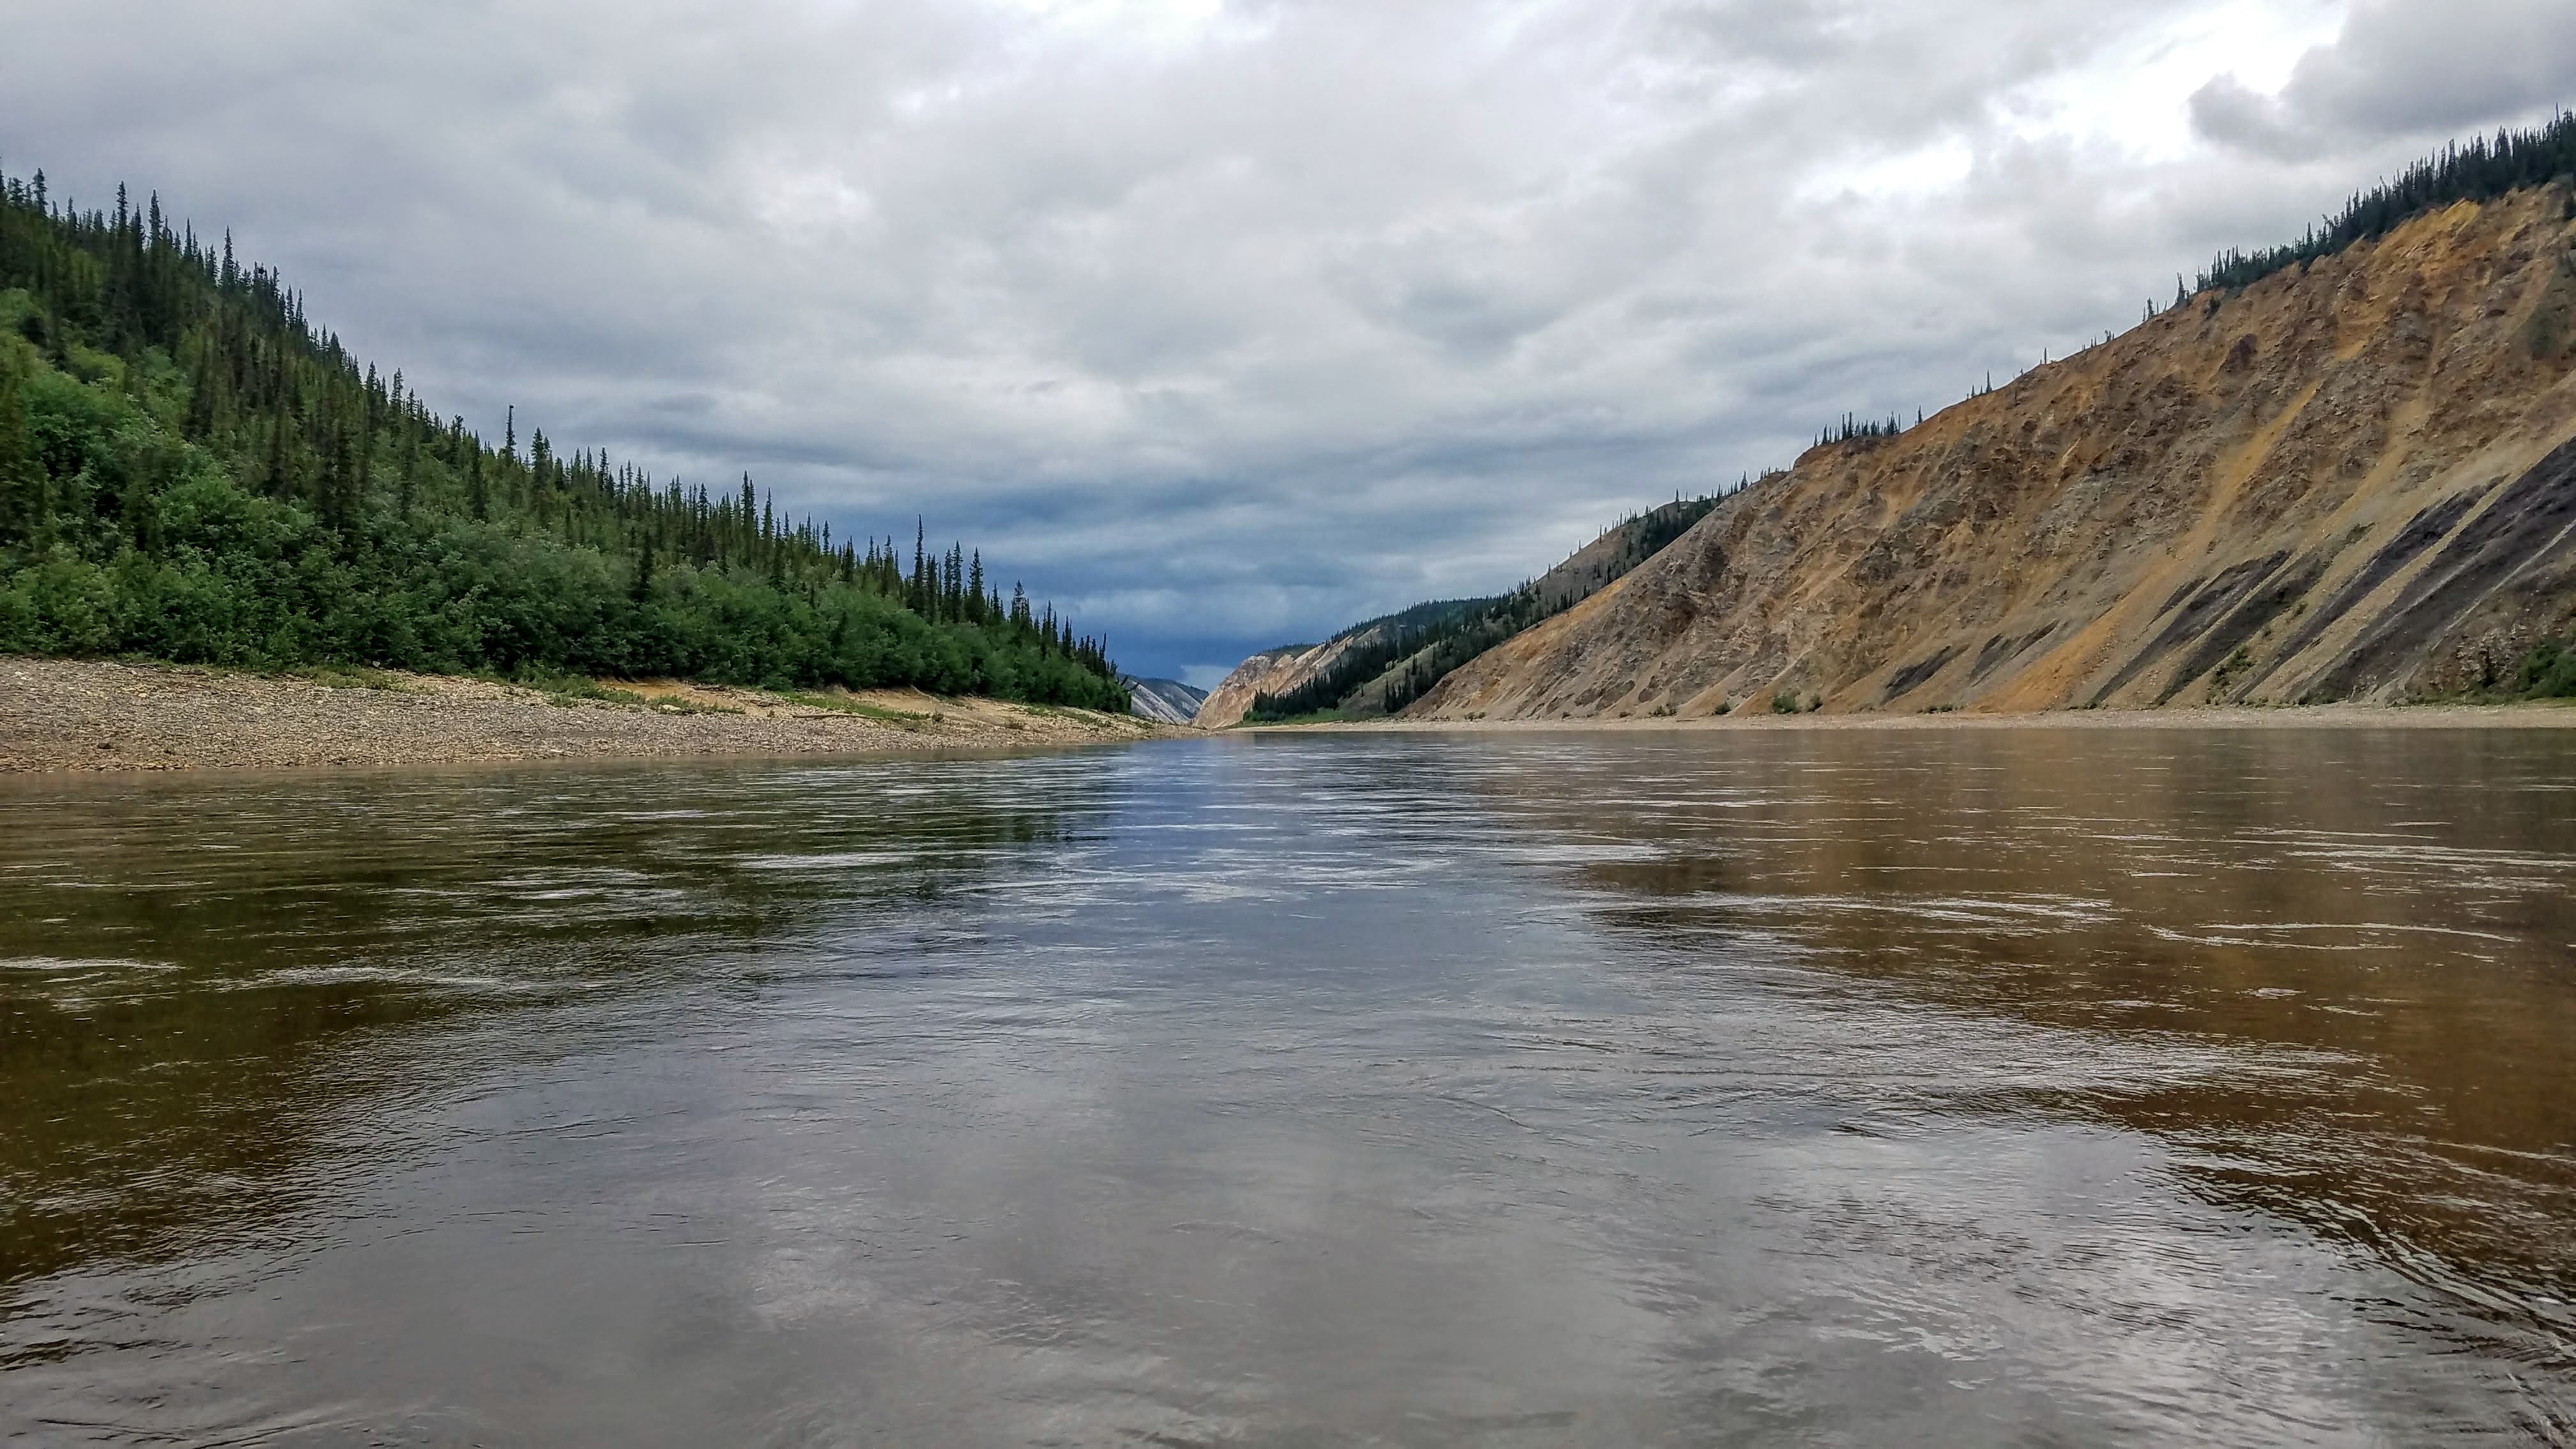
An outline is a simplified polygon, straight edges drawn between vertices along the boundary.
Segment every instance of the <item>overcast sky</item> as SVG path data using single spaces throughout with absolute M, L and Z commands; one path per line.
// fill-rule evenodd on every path
M 1626 511 L 1782 463 L 1840 413 L 1938 410 L 1978 383 L 2129 324 L 2218 246 L 2273 242 L 2437 140 L 2576 103 L 2576 6 L 2561 0 L 2123 0 L 854 0 L 792 4 L 85 0 L 19 8 L 0 53 L 0 163 L 89 203 L 123 181 L 286 271 L 325 326 L 490 434 L 509 403 L 566 449 L 603 445 L 662 474 L 722 485 L 742 470 L 843 531 L 909 532 L 916 512 L 1107 635 L 1130 670 L 1210 682 L 1244 654 L 1429 597 L 1495 592 L 1544 567 Z

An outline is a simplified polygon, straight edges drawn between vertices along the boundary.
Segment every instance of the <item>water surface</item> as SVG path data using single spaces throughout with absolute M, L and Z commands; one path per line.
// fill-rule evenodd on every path
M 517 770 L 18 783 L 0 800 L 0 1434 L 43 1443 L 554 1445 L 2412 1443 L 2479 1431 L 2508 1443 L 2576 1440 L 2576 741 L 2532 732 L 2042 731 L 1230 738 L 1011 760 Z

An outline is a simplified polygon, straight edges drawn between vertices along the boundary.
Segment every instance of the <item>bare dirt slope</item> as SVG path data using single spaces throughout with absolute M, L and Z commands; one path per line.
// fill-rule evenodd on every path
M 0 657 L 0 773 L 82 769 L 152 769 L 676 756 L 923 753 L 1131 741 L 1160 729 L 1134 717 L 886 691 L 795 696 L 668 682 L 617 683 L 606 698 L 583 698 L 483 680 L 371 672 L 297 679 L 160 665 Z
M 2576 624 L 2576 201 L 2554 188 L 2420 217 L 2386 238 L 2227 296 L 2210 292 L 2119 337 L 1944 412 L 1898 437 L 1818 447 L 1789 472 L 1732 497 L 1667 550 L 1586 602 L 1469 663 L 1407 712 L 1413 718 L 1699 715 L 1788 693 L 1836 710 L 2031 710 L 2409 698 L 2472 684 Z

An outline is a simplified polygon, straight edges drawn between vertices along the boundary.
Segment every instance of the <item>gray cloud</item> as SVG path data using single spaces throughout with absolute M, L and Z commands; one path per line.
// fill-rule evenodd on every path
M 510 402 L 567 447 L 599 445 L 710 484 L 744 468 L 837 528 L 965 536 L 1153 672 L 1217 668 L 1246 652 L 1432 595 L 1496 590 L 1542 567 L 1623 511 L 1790 459 L 1815 427 L 1846 410 L 1911 412 L 2128 321 L 2192 259 L 2285 235 L 2436 128 L 2521 117 L 2576 73 L 2564 7 L 2368 3 L 2309 28 L 2267 73 L 2245 57 L 2239 33 L 2289 33 L 2321 0 L 2070 6 L 2051 0 L 833 0 L 357 8 L 314 0 L 96 1 L 17 18 L 0 64 L 0 152 L 91 200 L 125 179 L 286 269 L 349 342 L 488 429 Z M 2266 94 L 2225 72 L 2289 76 Z
M 2212 140 L 2277 159 L 2304 160 L 2333 155 L 2358 142 L 2478 128 L 2576 99 L 2576 7 L 2525 0 L 2360 0 L 2334 40 L 2306 51 L 2277 95 L 2262 94 L 2231 74 L 2215 77 L 2190 99 L 2195 128 Z

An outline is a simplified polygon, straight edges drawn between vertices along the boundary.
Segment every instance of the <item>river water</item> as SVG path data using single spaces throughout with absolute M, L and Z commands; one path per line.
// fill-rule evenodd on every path
M 0 1429 L 12 1443 L 525 1445 L 2410 1444 L 2480 1430 L 2511 1444 L 2576 1436 L 2576 732 L 2009 730 L 1220 738 L 1035 758 L 23 781 L 0 789 Z

